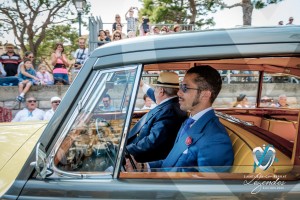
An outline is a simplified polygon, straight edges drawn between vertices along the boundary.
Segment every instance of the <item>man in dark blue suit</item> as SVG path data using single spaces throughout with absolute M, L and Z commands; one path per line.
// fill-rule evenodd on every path
M 144 169 L 142 170 L 153 171 L 159 170 L 168 171 L 181 171 L 222 172 L 230 170 L 230 168 L 233 163 L 234 157 L 231 141 L 224 127 L 219 121 L 214 112 L 212 105 L 217 96 L 221 90 L 222 82 L 220 75 L 217 70 L 209 66 L 197 66 L 188 70 L 178 92 L 180 108 L 185 111 L 190 111 L 190 116 L 183 124 L 178 134 L 173 147 L 169 154 L 165 159 L 144 164 L 136 163 L 139 170 L 143 165 L 149 169 Z M 127 161 L 127 166 L 130 171 L 130 165 Z
M 187 113 L 181 110 L 178 101 L 177 93 L 179 89 L 179 78 L 177 74 L 173 72 L 161 72 L 156 85 L 154 83 L 155 89 L 149 88 L 147 92 L 150 96 L 155 97 L 156 102 L 158 105 L 147 113 L 131 130 L 128 137 L 127 148 L 128 152 L 133 156 L 136 161 L 141 162 L 148 162 L 167 158 L 166 157 L 172 148 L 181 125 L 187 117 Z

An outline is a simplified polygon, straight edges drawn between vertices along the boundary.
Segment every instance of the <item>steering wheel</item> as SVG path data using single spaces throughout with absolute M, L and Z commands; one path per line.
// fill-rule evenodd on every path
M 112 133 L 115 133 L 114 129 L 111 126 L 109 122 L 108 122 L 103 118 L 97 118 L 95 122 L 96 130 L 99 141 L 102 142 L 100 141 L 104 142 L 105 148 L 106 153 L 112 165 L 116 162 L 114 160 L 116 156 L 116 152 L 115 147 L 112 141 L 107 139 L 109 139 L 109 137 L 104 137 L 104 132 L 102 127 L 109 127 Z M 101 123 L 100 125 L 99 127 L 99 123 Z
M 130 162 L 132 166 L 134 171 L 137 171 L 137 168 L 132 157 L 131 156 L 127 148 L 125 146 L 125 152 L 124 150 L 125 156 L 124 157 L 129 159 Z M 126 162 L 124 159 L 123 167 L 125 171 L 126 171 L 126 170 L 125 166 Z

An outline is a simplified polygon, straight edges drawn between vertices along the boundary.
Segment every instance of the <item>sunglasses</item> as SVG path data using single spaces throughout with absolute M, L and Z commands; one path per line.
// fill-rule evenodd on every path
M 33 56 L 29 56 L 28 58 L 35 58 Z
M 180 90 L 184 92 L 182 93 L 186 93 L 188 89 L 189 91 L 189 89 L 192 90 L 201 90 L 197 88 L 189 88 L 185 85 L 187 84 L 180 84 L 179 87 Z
M 36 100 L 29 100 L 26 102 L 31 103 L 33 103 L 31 102 L 36 103 Z
M 60 103 L 62 101 L 54 101 L 51 103 Z
M 117 18 L 121 18 L 119 17 L 114 17 Z

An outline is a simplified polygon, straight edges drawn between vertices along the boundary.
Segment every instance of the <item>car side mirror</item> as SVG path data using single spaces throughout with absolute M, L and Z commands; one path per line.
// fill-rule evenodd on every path
M 34 166 L 36 171 L 37 171 L 38 175 L 44 179 L 46 177 L 50 176 L 53 172 L 52 170 L 48 170 L 47 168 L 46 153 L 45 149 L 42 143 L 38 143 L 36 147 L 36 160 L 30 164 L 30 166 Z

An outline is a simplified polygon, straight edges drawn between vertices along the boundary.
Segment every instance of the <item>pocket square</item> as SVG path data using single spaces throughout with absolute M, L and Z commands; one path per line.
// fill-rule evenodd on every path
M 188 153 L 188 149 L 186 149 L 183 153 L 183 154 L 187 154 Z

